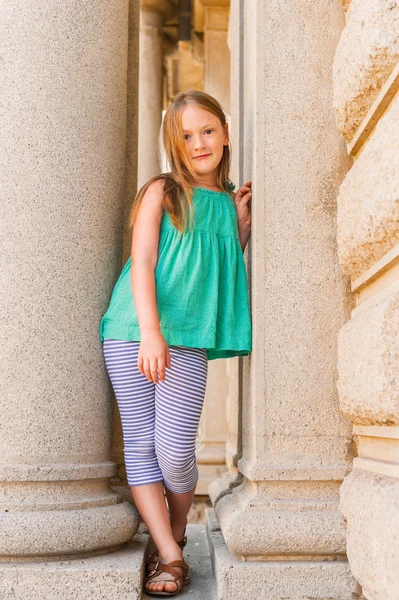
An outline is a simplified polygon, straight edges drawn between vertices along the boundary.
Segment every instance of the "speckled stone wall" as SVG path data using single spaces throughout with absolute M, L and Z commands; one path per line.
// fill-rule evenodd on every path
M 0 204 L 2 340 L 0 351 L 0 394 L 1 416 L 0 455 L 0 536 L 1 558 L 12 559 L 83 555 L 115 548 L 132 537 L 138 526 L 135 510 L 109 489 L 109 479 L 116 470 L 111 460 L 112 397 L 99 340 L 99 324 L 121 264 L 126 146 L 126 107 L 128 27 L 128 1 L 115 0 L 96 2 L 66 0 L 55 7 L 50 1 L 11 0 L 0 7 L 1 137 Z
M 254 340 L 252 356 L 244 359 L 238 381 L 239 421 L 237 450 L 240 483 L 214 498 L 219 527 L 225 546 L 223 550 L 219 536 L 215 535 L 214 553 L 220 598 L 304 599 L 309 598 L 352 600 L 360 597 L 360 588 L 352 576 L 346 557 L 346 528 L 339 506 L 339 486 L 352 467 L 353 448 L 350 421 L 340 412 L 337 389 L 337 335 L 350 314 L 349 282 L 339 267 L 336 239 L 336 196 L 348 167 L 345 144 L 336 127 L 332 105 L 332 62 L 346 16 L 340 2 L 309 3 L 301 0 L 289 3 L 278 2 L 233 2 L 237 12 L 232 18 L 231 43 L 239 47 L 239 62 L 232 62 L 232 79 L 240 88 L 232 94 L 232 119 L 239 121 L 238 133 L 240 182 L 253 180 L 253 222 L 248 260 Z
M 346 2 L 347 14 L 347 23 L 338 43 L 334 65 L 334 88 L 333 105 L 335 109 L 337 126 L 345 138 L 349 141 L 374 101 L 384 82 L 399 60 L 399 3 L 395 0 L 351 0 L 350 4 Z
M 340 264 L 343 271 L 350 279 L 355 305 L 350 319 L 339 332 L 338 349 L 338 387 L 341 409 L 353 422 L 357 453 L 351 474 L 345 479 L 340 491 L 340 507 L 347 523 L 347 553 L 352 572 L 361 585 L 366 600 L 396 600 L 399 596 L 399 572 L 397 566 L 399 547 L 399 398 L 398 375 L 399 353 L 399 45 L 399 2 L 387 0 L 367 1 L 353 0 L 347 4 L 346 25 L 338 45 L 333 65 L 334 91 L 333 103 L 338 127 L 346 140 L 352 166 L 339 189 L 337 239 Z

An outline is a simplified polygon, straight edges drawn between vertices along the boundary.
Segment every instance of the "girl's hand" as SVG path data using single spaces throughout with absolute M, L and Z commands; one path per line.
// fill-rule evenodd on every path
M 249 229 L 251 225 L 251 204 L 252 194 L 251 189 L 252 181 L 248 181 L 239 188 L 234 198 L 237 213 L 238 225 Z
M 149 330 L 142 333 L 138 356 L 137 366 L 140 372 L 147 377 L 149 381 L 156 383 L 160 381 L 165 381 L 166 375 L 166 371 L 165 367 L 171 368 L 171 360 L 169 348 L 161 332 L 157 329 Z M 158 377 L 159 370 L 159 379 Z

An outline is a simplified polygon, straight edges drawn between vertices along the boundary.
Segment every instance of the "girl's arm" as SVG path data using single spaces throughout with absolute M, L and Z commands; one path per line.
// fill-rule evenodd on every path
M 251 232 L 251 228 L 249 224 L 249 226 L 247 226 L 238 222 L 239 237 L 241 248 L 242 248 L 242 252 L 244 252 L 246 246 Z
M 160 331 L 159 319 L 156 302 L 155 278 L 154 273 L 158 258 L 159 235 L 162 216 L 163 180 L 157 180 L 151 184 L 145 193 L 141 203 L 133 229 L 131 253 L 131 278 L 134 301 L 139 322 L 140 332 L 144 334 L 149 331 Z

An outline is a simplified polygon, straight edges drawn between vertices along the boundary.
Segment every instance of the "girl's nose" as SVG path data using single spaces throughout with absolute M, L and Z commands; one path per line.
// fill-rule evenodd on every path
M 204 148 L 204 145 L 202 137 L 199 137 L 195 139 L 195 141 L 194 146 L 196 151 L 200 150 Z

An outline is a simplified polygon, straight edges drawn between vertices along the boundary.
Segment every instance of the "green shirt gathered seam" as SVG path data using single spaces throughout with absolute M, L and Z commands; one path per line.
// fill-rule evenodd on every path
M 204 233 L 208 235 L 215 235 L 213 236 L 224 238 L 224 237 L 229 238 L 233 238 L 239 242 L 239 238 L 234 234 L 219 234 L 212 231 L 208 231 L 204 229 L 202 229 L 196 228 L 195 231 L 189 231 L 185 232 L 185 235 L 190 234 L 194 234 L 198 232 Z M 161 230 L 164 232 L 170 231 L 174 233 L 176 232 L 174 228 L 169 227 L 165 227 Z

